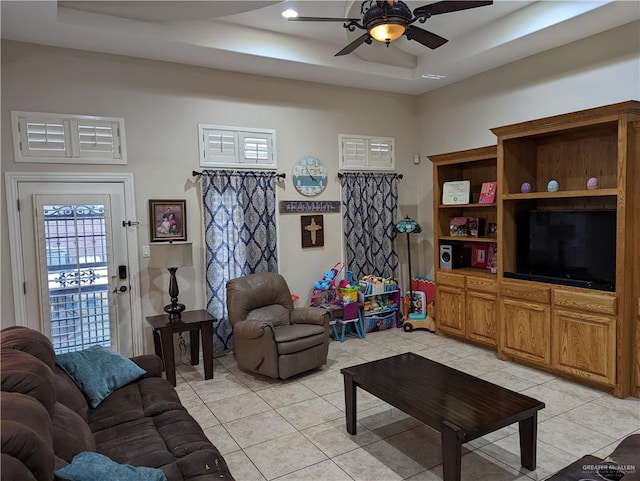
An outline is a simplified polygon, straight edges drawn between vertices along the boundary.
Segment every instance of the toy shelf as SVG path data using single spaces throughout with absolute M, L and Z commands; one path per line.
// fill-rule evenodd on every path
M 401 297 L 399 289 L 380 293 L 365 295 L 361 295 L 361 301 L 360 301 L 365 328 L 367 332 L 401 326 L 401 313 L 400 306 Z M 382 307 L 373 308 L 369 307 L 371 301 L 377 298 L 386 305 Z M 386 303 L 390 301 L 393 303 L 392 306 L 387 306 Z

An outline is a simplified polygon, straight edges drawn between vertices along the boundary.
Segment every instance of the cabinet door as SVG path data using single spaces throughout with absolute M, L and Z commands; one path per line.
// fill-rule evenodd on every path
M 550 365 L 551 361 L 550 350 L 550 305 L 509 298 L 502 298 L 500 315 L 502 329 L 500 339 L 501 348 L 505 354 L 544 365 Z
M 461 336 L 465 336 L 464 309 L 465 296 L 463 288 L 443 285 L 437 285 L 436 315 L 436 322 L 439 329 L 444 332 L 454 334 Z
M 636 332 L 636 340 L 635 359 L 636 379 L 635 377 L 636 385 L 636 391 L 635 396 L 640 398 L 640 296 L 637 300 L 637 309 Z
M 466 291 L 466 318 L 467 338 L 475 340 L 493 346 L 497 345 L 496 332 L 497 300 L 495 294 L 472 291 Z
M 567 373 L 611 386 L 615 385 L 616 369 L 616 322 L 615 317 L 561 309 L 554 309 L 553 316 L 554 329 L 553 350 L 553 366 L 559 370 Z

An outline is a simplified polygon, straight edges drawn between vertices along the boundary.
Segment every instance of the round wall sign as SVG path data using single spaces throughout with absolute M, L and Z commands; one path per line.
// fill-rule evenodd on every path
M 322 162 L 317 157 L 307 156 L 298 160 L 294 166 L 293 171 L 293 182 L 295 187 L 302 195 L 309 196 L 313 196 L 321 193 L 325 188 L 327 184 L 327 177 L 325 168 Z

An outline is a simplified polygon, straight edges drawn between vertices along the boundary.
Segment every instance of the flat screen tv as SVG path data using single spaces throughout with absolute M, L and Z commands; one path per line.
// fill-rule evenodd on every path
M 505 276 L 610 291 L 615 291 L 616 241 L 616 212 L 612 210 L 592 210 L 550 211 L 535 210 L 522 212 L 516 218 L 517 237 L 516 256 L 516 272 L 505 272 Z

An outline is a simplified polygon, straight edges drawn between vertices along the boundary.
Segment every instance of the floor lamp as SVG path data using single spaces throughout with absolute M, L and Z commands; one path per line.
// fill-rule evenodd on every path
M 409 278 L 409 313 L 413 312 L 412 278 L 411 269 L 410 239 L 410 234 L 419 234 L 422 230 L 417 221 L 407 216 L 396 224 L 394 228 L 394 232 L 399 233 L 406 233 L 407 239 L 408 264 Z
M 149 267 L 162 268 L 167 268 L 170 274 L 169 293 L 172 302 L 164 307 L 164 311 L 169 315 L 169 319 L 173 322 L 178 322 L 181 318 L 181 314 L 185 309 L 185 305 L 178 302 L 179 289 L 175 273 L 179 267 L 184 267 L 193 265 L 192 260 L 192 243 L 165 243 L 161 244 L 151 244 L 151 257 Z

